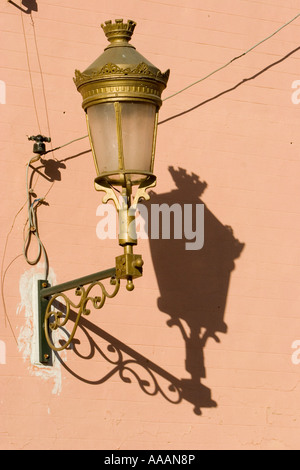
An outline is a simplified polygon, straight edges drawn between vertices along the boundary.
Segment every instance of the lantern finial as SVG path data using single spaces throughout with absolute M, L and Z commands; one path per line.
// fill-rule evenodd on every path
M 107 38 L 111 43 L 111 44 L 115 44 L 121 42 L 129 42 L 133 33 L 136 24 L 133 20 L 128 20 L 125 24 L 122 19 L 116 19 L 114 24 L 111 20 L 107 21 L 103 24 L 101 26 Z

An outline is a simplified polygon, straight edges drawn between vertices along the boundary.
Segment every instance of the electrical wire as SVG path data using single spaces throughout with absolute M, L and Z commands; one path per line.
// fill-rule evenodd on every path
M 33 34 L 36 51 L 37 59 L 39 68 L 42 87 L 43 96 L 44 102 L 46 119 L 47 123 L 48 133 L 49 137 L 51 135 L 49 118 L 47 101 L 45 87 L 43 72 L 42 68 L 41 63 L 38 45 L 35 27 L 35 23 L 34 22 L 32 13 L 30 13 L 31 22 L 33 30 Z M 20 14 L 23 15 L 23 13 Z
M 44 103 L 44 107 L 47 125 L 48 131 L 48 135 L 51 135 L 49 118 L 45 86 L 43 72 L 41 64 L 37 38 L 36 33 L 35 25 L 32 13 L 30 11 L 30 16 L 33 34 L 34 42 L 39 70 L 40 77 L 42 86 L 42 90 Z M 41 129 L 41 124 L 38 111 L 37 103 L 34 90 L 32 72 L 30 63 L 28 45 L 25 28 L 24 19 L 24 11 L 21 9 L 20 13 L 23 33 L 27 62 L 33 102 L 39 133 L 42 134 Z
M 28 224 L 27 233 L 24 240 L 23 249 L 23 255 L 28 264 L 33 265 L 37 264 L 40 259 L 42 254 L 44 258 L 45 264 L 45 270 L 44 279 L 47 280 L 49 272 L 48 257 L 44 246 L 39 236 L 36 212 L 37 208 L 42 204 L 46 197 L 41 198 L 37 198 L 31 203 L 31 197 L 32 191 L 29 187 L 28 180 L 28 176 L 29 168 L 32 162 L 36 161 L 37 156 L 33 156 L 29 161 L 26 167 L 26 188 L 27 200 L 28 220 Z M 29 258 L 28 253 L 32 238 L 32 235 L 36 237 L 38 244 L 38 250 L 36 258 L 31 259 Z
M 4 263 L 5 257 L 7 250 L 9 237 L 12 231 L 16 221 L 17 217 L 22 211 L 26 204 L 26 201 L 17 212 L 14 217 L 12 224 L 8 233 L 6 237 L 3 254 L 1 264 L 1 295 L 4 313 L 5 327 L 8 323 L 11 330 L 13 336 L 16 342 L 17 345 L 18 343 L 7 311 L 4 293 L 4 286 L 6 274 L 9 268 L 15 260 L 19 258 L 22 254 L 17 255 L 9 264 L 4 271 Z
M 14 339 L 17 345 L 18 345 L 18 341 L 15 334 L 14 330 L 7 311 L 4 293 L 4 286 L 6 274 L 11 265 L 20 257 L 23 255 L 21 253 L 13 258 L 4 271 L 1 271 L 1 286 L 2 302 L 4 311 L 5 325 L 8 323 L 10 329 L 12 333 Z
M 201 82 L 205 80 L 218 72 L 227 67 L 235 61 L 239 59 L 247 54 L 256 48 L 263 43 L 271 38 L 279 32 L 284 28 L 294 21 L 299 17 L 300 17 L 300 13 L 290 20 L 275 31 L 270 35 L 259 42 L 246 51 L 239 55 L 235 57 L 225 64 L 212 72 L 187 86 L 171 95 L 163 99 L 163 101 L 165 101 L 174 97 Z
M 38 233 L 36 230 L 34 235 L 38 237 L 39 248 L 38 255 L 34 260 L 28 260 L 27 252 L 29 248 L 30 241 L 29 235 L 32 236 L 33 232 L 28 233 L 30 229 L 37 225 L 36 212 L 38 205 L 42 203 L 52 186 L 49 189 L 43 198 L 37 199 L 31 205 L 30 199 L 33 189 L 29 189 L 28 182 L 28 177 L 29 165 L 41 157 L 33 156 L 27 164 L 26 173 L 26 188 L 27 198 L 15 215 L 9 231 L 6 237 L 1 264 L 1 296 L 4 313 L 5 326 L 8 324 L 10 328 L 16 344 L 18 344 L 18 342 L 7 311 L 4 292 L 4 287 L 6 275 L 8 270 L 11 266 L 19 257 L 24 256 L 25 251 L 25 257 L 29 263 L 32 265 L 38 262 L 41 255 L 43 253 L 45 260 L 45 279 L 47 279 L 49 267 L 48 266 L 48 260 L 44 246 L 41 241 Z M 4 262 L 10 235 L 15 225 L 16 220 L 18 216 L 27 204 L 28 210 L 28 220 L 25 222 L 24 231 L 28 221 L 29 225 L 27 236 L 24 239 L 23 252 L 13 258 L 4 270 Z
M 41 135 L 41 128 L 37 107 L 33 83 L 32 73 L 30 65 L 29 55 L 27 39 L 26 36 L 23 14 L 21 11 L 21 20 L 25 47 L 27 63 L 31 88 L 32 95 L 35 112 L 39 132 Z
M 23 254 L 28 264 L 33 265 L 37 264 L 43 254 L 45 262 L 45 280 L 48 278 L 49 268 L 47 253 L 39 235 L 37 220 L 37 209 L 43 202 L 46 196 L 53 186 L 54 182 L 48 190 L 46 194 L 43 198 L 38 198 L 31 202 L 31 195 L 33 191 L 29 189 L 28 175 L 30 164 L 39 159 L 40 157 L 34 156 L 29 161 L 26 167 L 26 188 L 27 202 L 28 218 L 27 220 L 28 224 L 27 233 L 24 240 L 23 247 Z M 32 27 L 35 47 L 41 80 L 48 133 L 50 137 L 50 126 L 44 80 L 40 57 L 34 21 L 33 18 L 32 13 L 30 13 Z M 33 99 L 37 122 L 40 134 L 41 134 L 41 129 L 33 85 L 32 74 L 30 65 L 28 48 L 23 17 L 23 11 L 21 11 L 21 16 L 24 40 L 31 86 Z M 29 258 L 28 252 L 33 235 L 37 239 L 38 245 L 38 249 L 37 256 L 33 259 Z M 48 152 L 52 152 L 51 148 Z
M 279 28 L 271 34 L 241 54 L 235 57 L 220 67 L 194 82 L 180 90 L 161 100 L 164 101 L 163 102 L 176 96 L 180 94 L 199 83 L 205 80 L 220 71 L 227 67 L 235 61 L 241 58 L 249 53 L 260 45 L 268 40 L 274 36 L 287 26 L 300 17 L 300 13 L 293 18 L 284 24 Z M 52 150 L 47 151 L 46 153 L 53 151 L 58 150 L 77 141 L 88 137 L 88 134 L 79 138 L 75 139 Z
M 85 135 L 81 137 L 74 139 L 64 144 L 53 149 L 49 150 L 43 153 L 45 154 L 42 155 L 48 154 L 46 153 L 52 152 L 58 150 L 75 142 L 86 138 L 88 137 L 88 133 L 87 135 Z

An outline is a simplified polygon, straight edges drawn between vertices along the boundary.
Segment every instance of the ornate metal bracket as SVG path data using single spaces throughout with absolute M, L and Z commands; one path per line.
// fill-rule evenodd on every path
M 130 214 L 130 206 L 131 186 L 124 187 L 119 201 L 110 184 L 101 178 L 98 182 L 97 189 L 106 193 L 102 202 L 113 200 L 119 213 L 119 243 L 124 249 L 124 254 L 116 258 L 116 267 L 80 278 L 55 286 L 50 286 L 46 280 L 38 282 L 39 302 L 39 323 L 40 353 L 39 359 L 40 363 L 51 365 L 52 351 L 62 351 L 70 345 L 76 332 L 81 316 L 90 314 L 88 306 L 90 302 L 95 309 L 101 309 L 107 298 L 112 298 L 119 292 L 121 278 L 127 280 L 126 290 L 130 291 L 134 289 L 133 279 L 142 276 L 143 261 L 141 255 L 133 254 L 133 246 L 137 244 L 135 233 L 131 229 L 134 224 L 134 214 Z M 64 328 L 69 319 L 71 309 L 77 311 L 77 317 L 67 340 L 63 345 L 58 346 L 54 344 L 51 333 L 58 328 Z M 134 209 L 140 199 L 150 199 L 145 190 L 155 186 L 156 180 L 155 175 L 149 175 L 140 185 L 136 192 L 133 204 Z M 60 298 L 65 302 L 65 313 L 54 309 L 55 301 Z M 110 278 L 110 282 L 114 287 L 112 293 L 108 292 L 101 281 Z M 78 302 L 72 300 L 65 292 L 75 288 L 75 296 L 80 297 Z M 91 295 L 93 289 L 98 289 L 97 295 Z
M 134 208 L 142 198 L 146 201 L 150 199 L 150 197 L 146 190 L 150 189 L 156 186 L 156 178 L 153 174 L 146 179 L 147 180 L 142 181 L 137 190 L 134 199 L 133 204 Z
M 39 359 L 41 363 L 51 365 L 51 351 L 60 351 L 67 348 L 72 341 L 76 332 L 80 319 L 82 315 L 88 315 L 91 311 L 86 307 L 90 301 L 94 308 L 98 309 L 102 308 L 107 298 L 112 298 L 117 295 L 120 285 L 120 280 L 116 276 L 116 269 L 112 268 L 104 271 L 99 272 L 55 286 L 50 286 L 48 281 L 38 281 L 39 303 L 39 340 L 40 352 Z M 51 333 L 59 327 L 61 328 L 65 326 L 69 319 L 71 309 L 77 311 L 77 316 L 68 340 L 62 346 L 55 346 L 51 337 Z M 65 313 L 56 310 L 52 310 L 53 304 L 58 297 L 64 299 L 66 309 Z M 79 302 L 73 302 L 64 292 L 75 289 L 75 295 L 80 297 Z M 109 279 L 114 288 L 112 293 L 108 293 L 101 280 Z M 101 289 L 98 295 L 93 296 L 90 292 L 95 288 Z
M 105 204 L 110 200 L 114 201 L 115 206 L 118 211 L 120 210 L 120 204 L 118 199 L 111 185 L 104 179 L 102 179 L 102 180 L 96 183 L 95 181 L 95 189 L 98 191 L 102 191 L 106 193 L 102 198 L 102 202 Z
M 114 202 L 117 211 L 120 211 L 121 207 L 120 201 L 116 195 L 112 186 L 105 178 L 100 178 L 100 177 L 96 179 L 94 184 L 97 191 L 102 191 L 106 193 L 101 200 L 104 204 L 111 200 Z M 136 207 L 138 203 L 141 199 L 148 200 L 150 199 L 150 195 L 146 191 L 156 186 L 156 175 L 148 175 L 139 185 L 136 191 L 133 201 L 132 206 Z M 127 193 L 127 199 L 129 197 Z

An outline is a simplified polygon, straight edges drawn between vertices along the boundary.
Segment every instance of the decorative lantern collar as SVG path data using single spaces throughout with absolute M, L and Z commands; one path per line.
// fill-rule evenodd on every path
M 134 46 L 129 43 L 136 25 L 135 21 L 129 20 L 125 24 L 122 19 L 118 19 L 114 22 L 108 21 L 101 25 L 104 32 L 110 43 L 103 52 L 87 69 L 82 72 L 75 70 L 75 76 L 74 81 L 78 91 L 82 94 L 83 100 L 82 106 L 85 110 L 90 106 L 100 102 L 106 102 L 114 98 L 116 94 L 125 100 L 142 101 L 146 100 L 151 101 L 159 107 L 161 106 L 161 95 L 167 84 L 169 77 L 169 70 L 163 73 L 136 50 Z

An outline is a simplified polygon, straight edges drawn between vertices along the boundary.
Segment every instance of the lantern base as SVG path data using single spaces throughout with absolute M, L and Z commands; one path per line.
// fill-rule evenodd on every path
M 120 210 L 120 203 L 113 187 L 114 186 L 122 186 L 128 193 L 128 200 L 131 195 L 131 189 L 133 185 L 139 185 L 134 196 L 132 206 L 136 206 L 141 199 L 148 200 L 150 199 L 149 194 L 145 191 L 156 186 L 156 176 L 149 172 L 139 172 L 128 170 L 128 171 L 109 173 L 103 173 L 94 180 L 96 190 L 105 192 L 106 194 L 101 201 L 106 204 L 109 200 L 113 200 L 118 211 Z M 131 175 L 136 175 L 141 177 L 135 180 L 131 178 Z M 119 179 L 113 177 L 118 175 Z
M 135 170 L 128 169 L 130 170 L 117 170 L 114 172 L 102 172 L 99 176 L 94 179 L 95 183 L 101 185 L 101 183 L 104 179 L 112 185 L 117 186 L 125 186 L 129 182 L 132 186 L 139 185 L 145 181 L 149 182 L 149 178 L 151 178 L 151 185 L 154 177 L 156 181 L 156 178 L 152 172 Z

